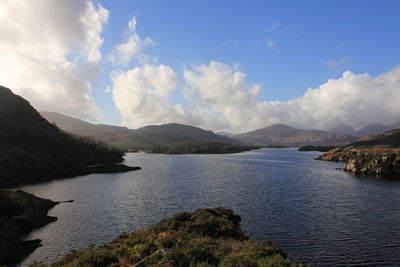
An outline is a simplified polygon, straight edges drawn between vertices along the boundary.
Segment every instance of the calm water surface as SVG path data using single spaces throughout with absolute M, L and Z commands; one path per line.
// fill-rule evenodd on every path
M 141 153 L 128 153 L 125 160 L 128 165 L 141 166 L 143 170 L 120 174 L 95 174 L 22 187 L 22 189 L 42 197 L 54 200 L 65 200 L 74 199 L 75 203 L 63 203 L 50 210 L 49 215 L 59 217 L 57 221 L 31 233 L 28 237 L 42 239 L 44 245 L 29 256 L 21 265 L 26 265 L 35 261 L 51 262 L 72 249 L 84 248 L 90 243 L 98 244 L 111 241 L 123 232 L 128 232 L 152 225 L 163 218 L 182 211 L 192 211 L 198 208 L 223 206 L 232 209 L 242 217 L 242 229 L 256 241 L 273 240 L 287 252 L 291 258 L 299 262 L 307 262 L 323 266 L 400 266 L 400 182 L 356 177 L 335 168 L 342 167 L 342 163 L 325 162 L 313 160 L 319 152 L 298 152 L 294 149 L 263 149 L 244 153 L 225 155 L 157 155 Z

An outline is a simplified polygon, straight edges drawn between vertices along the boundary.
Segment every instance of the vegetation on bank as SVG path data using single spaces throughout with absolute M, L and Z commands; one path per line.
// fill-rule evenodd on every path
M 192 213 L 186 212 L 179 213 L 169 218 L 163 220 L 151 227 L 131 233 L 124 233 L 112 242 L 95 247 L 90 245 L 87 249 L 73 251 L 50 265 L 35 264 L 31 266 L 51 266 L 55 267 L 64 266 L 183 266 L 207 267 L 212 266 L 244 266 L 248 267 L 287 266 L 295 266 L 281 249 L 269 241 L 258 243 L 252 241 L 241 231 L 239 223 L 241 218 L 230 210 L 222 208 L 214 208 L 212 209 L 200 209 Z
M 106 163 L 122 162 L 124 154 L 120 151 L 84 137 L 79 137 L 71 135 L 63 131 L 51 124 L 45 119 L 24 99 L 12 93 L 9 89 L 0 86 L 0 188 L 15 186 L 27 183 L 31 183 L 58 177 L 72 176 L 88 170 L 84 166 Z
M 0 189 L 0 266 L 16 264 L 40 246 L 41 240 L 36 240 L 24 241 L 20 240 L 21 237 L 36 228 L 41 227 L 57 219 L 58 218 L 47 216 L 48 210 L 59 203 L 49 200 L 39 198 L 33 195 L 19 190 L 15 191 L 5 191 Z
M 146 151 L 150 153 L 173 154 L 220 154 L 237 153 L 247 151 L 254 149 L 258 149 L 261 148 L 257 146 L 241 145 L 234 145 L 225 143 L 203 142 L 184 142 L 174 145 L 166 146 L 158 145 L 154 145 Z

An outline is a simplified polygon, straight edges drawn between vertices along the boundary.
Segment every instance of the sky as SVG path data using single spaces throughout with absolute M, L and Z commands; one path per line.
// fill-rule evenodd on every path
M 58 112 L 93 122 L 137 128 L 148 125 L 176 122 L 218 131 L 239 133 L 279 123 L 301 128 L 329 129 L 339 125 L 347 124 L 358 129 L 370 123 L 383 123 L 400 117 L 400 2 L 396 0 L 274 1 L 204 0 L 200 1 L 148 0 L 125 1 L 59 0 L 1 0 L 0 7 L 0 83 L 28 100 L 37 110 Z

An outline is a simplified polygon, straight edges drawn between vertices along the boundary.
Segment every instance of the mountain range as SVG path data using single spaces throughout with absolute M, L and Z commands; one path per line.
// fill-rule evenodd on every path
M 217 134 L 211 131 L 207 131 L 197 127 L 173 123 L 170 124 L 146 126 L 138 129 L 129 129 L 125 127 L 111 126 L 100 124 L 94 124 L 54 112 L 41 112 L 42 116 L 66 131 L 79 135 L 89 136 L 121 149 L 128 150 L 140 149 L 148 148 L 154 145 L 173 145 L 183 142 L 213 142 L 233 144 L 245 144 L 266 146 L 273 145 L 285 145 L 289 146 L 308 145 L 315 145 L 338 144 L 354 141 L 358 138 L 350 135 L 341 134 L 318 130 L 306 130 L 293 128 L 283 124 L 276 124 L 271 126 L 246 133 L 228 136 Z
M 400 128 L 400 118 L 395 120 L 394 120 L 384 124 L 375 123 L 371 124 L 369 124 L 360 129 L 356 131 L 355 129 L 348 125 L 341 125 L 334 128 L 329 131 L 333 132 L 352 135 L 359 137 L 364 137 L 372 135 L 380 134 L 391 130 L 398 129 Z
M 292 128 L 284 124 L 278 123 L 280 124 L 274 124 L 267 127 L 234 136 L 235 139 L 245 143 L 249 143 L 255 145 L 267 146 L 270 145 L 288 145 L 292 146 L 311 145 L 329 145 L 345 143 L 355 141 L 358 137 L 348 135 L 319 130 L 309 130 Z
M 89 136 L 115 147 L 128 151 L 128 150 L 148 148 L 155 145 L 169 146 L 184 142 L 208 142 L 234 144 L 241 143 L 229 137 L 216 134 L 211 131 L 207 131 L 197 127 L 173 123 L 161 125 L 155 125 L 147 126 L 137 129 L 129 129 L 125 127 L 113 126 L 98 124 L 93 124 L 82 120 L 57 113 L 51 112 L 41 112 L 42 116 L 62 129 L 73 134 L 85 136 Z
M 159 125 L 153 125 L 147 126 L 137 129 L 131 129 L 124 127 L 90 123 L 80 119 L 53 112 L 41 112 L 42 116 L 62 129 L 73 134 L 84 136 L 88 136 L 106 143 L 114 147 L 127 151 L 132 150 L 149 148 L 154 145 L 170 146 L 185 142 L 205 142 L 224 143 L 236 145 L 241 144 L 246 144 L 262 146 L 271 146 L 275 145 L 292 146 L 315 145 L 333 145 L 342 144 L 355 141 L 360 138 L 374 134 L 379 134 L 393 129 L 400 128 L 400 120 L 396 120 L 385 124 L 370 124 L 357 131 L 350 126 L 346 125 L 339 126 L 328 131 L 309 129 L 297 129 L 281 123 L 272 125 L 267 127 L 236 135 L 231 133 L 221 132 L 216 133 L 192 126 L 174 123 Z

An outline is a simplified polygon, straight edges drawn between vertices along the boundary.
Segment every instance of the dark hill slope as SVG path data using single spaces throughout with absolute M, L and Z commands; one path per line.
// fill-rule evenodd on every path
M 325 145 L 345 143 L 353 141 L 357 139 L 356 137 L 349 135 L 342 134 L 318 130 L 306 130 L 293 128 L 283 124 L 275 124 L 264 128 L 234 136 L 234 139 L 253 145 L 290 145 L 294 146 L 305 145 Z
M 0 86 L 0 174 L 0 187 L 14 186 L 26 183 L 30 183 L 53 178 L 57 176 L 66 176 L 70 171 L 75 171 L 83 166 L 102 163 L 119 162 L 123 160 L 123 153 L 104 145 L 91 141 L 86 138 L 76 137 L 66 133 L 51 124 L 38 113 L 26 100 L 19 96 L 14 94 L 10 89 Z
M 184 142 L 213 142 L 235 144 L 240 143 L 226 136 L 221 136 L 209 131 L 196 127 L 173 123 L 171 124 L 146 126 L 135 130 L 124 127 L 113 126 L 98 124 L 92 124 L 79 119 L 52 112 L 41 112 L 42 116 L 54 123 L 62 129 L 68 132 L 79 135 L 89 136 L 115 147 L 125 150 L 144 148 L 149 148 L 155 145 L 169 146 Z

